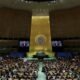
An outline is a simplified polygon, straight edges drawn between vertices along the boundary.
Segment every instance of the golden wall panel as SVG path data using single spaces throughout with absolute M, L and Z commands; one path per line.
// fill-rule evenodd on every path
M 38 50 L 48 50 L 52 51 L 51 40 L 50 26 L 49 20 L 49 16 L 32 16 L 32 20 L 31 29 L 30 44 L 30 51 L 33 50 L 33 51 Z M 39 44 L 38 42 L 39 40 Z M 41 39 L 42 38 L 44 39 Z

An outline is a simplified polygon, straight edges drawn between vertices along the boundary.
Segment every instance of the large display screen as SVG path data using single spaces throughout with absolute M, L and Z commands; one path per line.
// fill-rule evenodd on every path
M 62 47 L 62 41 L 57 40 L 59 41 L 56 40 L 54 41 L 52 41 L 52 46 L 55 47 Z
M 29 41 L 19 41 L 19 47 L 29 47 Z

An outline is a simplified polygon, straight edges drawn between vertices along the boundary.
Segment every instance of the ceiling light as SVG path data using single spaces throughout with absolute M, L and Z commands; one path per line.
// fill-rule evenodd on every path
M 49 1 L 47 2 L 53 1 L 57 1 L 55 0 L 25 0 L 23 1 L 28 1 L 39 2 L 46 2 Z
M 43 2 L 47 2 L 54 3 L 58 0 L 21 0 L 21 2 L 27 2 L 25 3 L 33 2 L 31 3 L 35 2 L 39 3 Z

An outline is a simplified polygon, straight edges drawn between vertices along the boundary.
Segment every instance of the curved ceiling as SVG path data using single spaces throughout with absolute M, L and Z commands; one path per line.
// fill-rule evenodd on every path
M 45 13 L 50 10 L 60 9 L 69 8 L 73 7 L 78 6 L 80 5 L 80 0 L 56 0 L 56 3 L 55 1 L 52 3 L 46 2 L 48 1 L 44 2 L 39 2 L 41 3 L 37 2 L 25 2 L 22 0 L 0 0 L 0 7 L 6 7 L 10 8 L 19 9 L 30 10 L 34 12 L 35 12 L 35 14 L 39 12 L 40 12 L 40 11 L 44 13 L 45 11 Z M 43 11 L 41 11 L 41 10 L 42 10 Z

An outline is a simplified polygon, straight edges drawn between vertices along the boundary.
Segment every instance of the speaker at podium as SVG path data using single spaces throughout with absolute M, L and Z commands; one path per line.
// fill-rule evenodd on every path
M 49 58 L 49 56 L 44 53 L 46 52 L 40 51 L 36 53 L 37 54 L 32 57 L 35 58 L 42 59 L 43 60 L 45 58 Z

